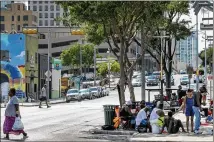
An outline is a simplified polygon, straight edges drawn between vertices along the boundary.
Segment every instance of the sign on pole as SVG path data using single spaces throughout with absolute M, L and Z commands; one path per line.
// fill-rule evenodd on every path
M 46 71 L 45 74 L 45 75 L 47 78 L 51 77 L 52 73 L 51 75 L 51 71 Z M 47 73 L 49 72 L 49 74 Z
M 208 77 L 208 81 L 212 81 L 213 79 L 213 75 L 209 75 Z

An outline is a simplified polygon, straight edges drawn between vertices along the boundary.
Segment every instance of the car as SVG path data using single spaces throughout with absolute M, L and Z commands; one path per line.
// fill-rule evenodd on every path
M 181 69 L 180 74 L 187 74 L 187 72 L 183 70 L 182 71 Z
M 104 96 L 109 96 L 109 89 L 105 87 L 102 87 L 102 92 Z
M 78 89 L 69 89 L 66 94 L 66 101 L 67 103 L 73 100 L 76 100 L 81 101 L 82 99 L 82 98 L 80 94 Z
M 182 77 L 180 80 L 180 84 L 182 85 L 186 85 L 189 84 L 189 78 L 187 77 Z
M 160 71 L 156 71 L 152 73 L 152 76 L 154 76 L 159 79 L 160 79 L 161 73 Z
M 91 97 L 92 94 L 90 90 L 91 89 L 82 89 L 79 91 L 82 98 L 83 99 L 91 99 L 92 95 Z
M 132 86 L 134 87 L 138 87 L 142 85 L 141 78 L 135 78 L 137 79 L 133 79 L 132 82 Z
M 147 86 L 153 85 L 158 86 L 159 82 L 158 78 L 155 77 L 157 76 L 149 76 L 146 82 Z
M 98 98 L 102 97 L 102 91 L 101 87 L 97 86 L 98 87 L 93 87 L 89 88 L 92 93 L 92 95 L 93 93 L 95 97 Z

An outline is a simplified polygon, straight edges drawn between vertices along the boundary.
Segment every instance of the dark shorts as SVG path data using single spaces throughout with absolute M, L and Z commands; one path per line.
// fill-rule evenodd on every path
M 185 114 L 187 116 L 194 116 L 194 112 L 192 108 L 188 108 L 187 106 Z
M 40 99 L 38 100 L 42 101 L 46 101 L 48 99 L 45 97 L 40 97 Z

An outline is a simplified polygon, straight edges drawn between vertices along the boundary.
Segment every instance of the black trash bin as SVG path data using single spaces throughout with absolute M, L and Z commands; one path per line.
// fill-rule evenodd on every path
M 103 104 L 104 112 L 105 125 L 114 125 L 113 122 L 114 117 L 116 116 L 115 111 L 115 107 L 118 106 L 119 108 L 119 105 L 104 105 Z

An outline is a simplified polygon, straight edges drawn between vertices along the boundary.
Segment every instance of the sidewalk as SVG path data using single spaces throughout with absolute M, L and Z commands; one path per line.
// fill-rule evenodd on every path
M 37 102 L 22 102 L 24 103 L 20 102 L 19 104 L 20 106 L 29 107 L 35 106 L 39 106 L 39 101 Z M 48 103 L 50 104 L 54 104 L 65 103 L 65 99 L 63 98 L 60 98 L 56 99 L 50 99 Z M 1 108 L 4 108 L 4 103 L 1 103 Z

